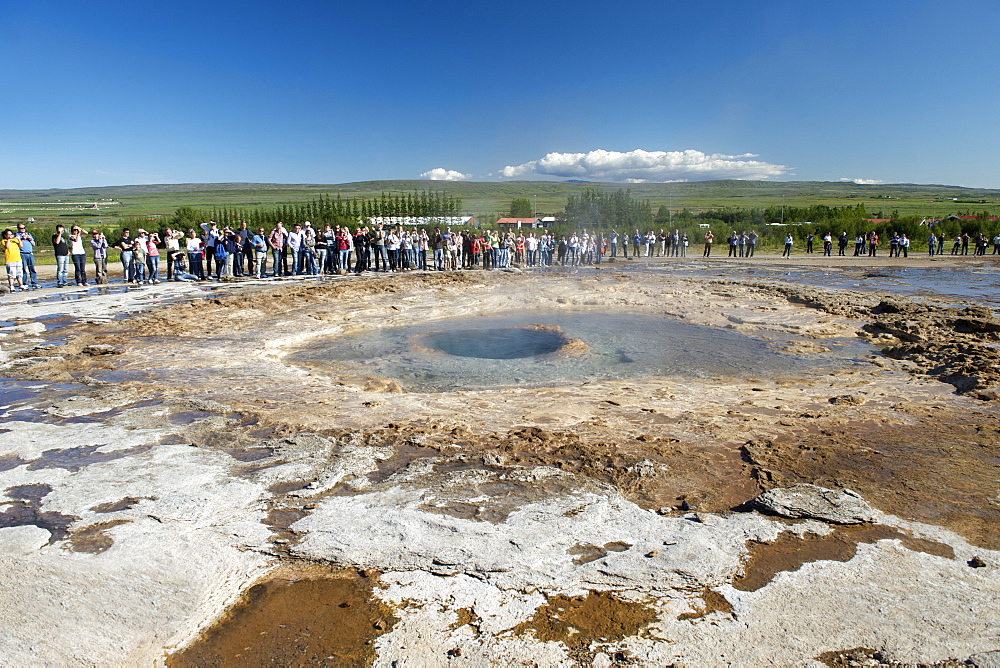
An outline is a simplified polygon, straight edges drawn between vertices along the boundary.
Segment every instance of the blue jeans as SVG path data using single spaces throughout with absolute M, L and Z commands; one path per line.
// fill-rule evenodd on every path
M 443 270 L 444 267 L 443 262 L 443 249 L 434 249 L 434 268 L 437 270 Z
M 302 254 L 302 271 L 299 273 L 304 273 L 308 275 L 314 275 L 317 273 L 316 268 L 316 257 L 314 251 L 305 250 L 301 252 Z
M 204 269 L 202 261 L 202 254 L 199 250 L 198 252 L 188 252 L 188 261 L 189 265 L 188 269 L 189 273 L 195 276 L 199 279 L 205 279 Z
M 121 251 L 121 260 L 123 268 L 123 274 L 125 282 L 128 283 L 135 280 L 134 257 L 133 251 Z
M 22 286 L 37 286 L 37 276 L 34 263 L 34 258 L 33 253 L 26 253 L 22 252 L 21 256 L 23 269 L 22 272 Z
M 158 268 L 160 257 L 158 256 L 147 256 L 147 266 L 149 270 L 149 281 L 158 281 Z
M 350 270 L 349 263 L 349 256 L 350 250 L 349 249 L 345 250 L 339 250 L 339 268 L 348 271 Z
M 72 254 L 72 259 L 74 264 L 75 276 L 75 281 L 77 285 L 87 285 L 86 266 L 86 254 Z
M 57 267 L 57 285 L 61 287 L 67 284 L 68 280 L 68 269 L 69 255 L 56 255 Z
M 301 263 L 302 257 L 302 253 L 300 249 L 298 250 L 289 248 L 288 252 L 291 259 L 291 274 L 297 275 L 302 273 Z

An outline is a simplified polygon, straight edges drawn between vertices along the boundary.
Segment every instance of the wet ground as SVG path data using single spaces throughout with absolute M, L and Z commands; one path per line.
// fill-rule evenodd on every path
M 914 355 L 938 355 L 949 370 L 959 369 L 937 338 L 988 351 L 995 335 L 988 313 L 927 310 L 926 303 L 951 311 L 968 306 L 950 278 L 922 283 L 946 297 L 885 306 L 921 278 L 853 274 L 858 290 L 815 290 L 811 280 L 835 288 L 821 269 L 770 264 L 746 269 L 616 266 L 536 274 L 466 273 L 245 285 L 158 292 L 152 309 L 145 294 L 92 295 L 78 301 L 123 299 L 59 315 L 50 300 L 35 304 L 55 325 L 15 332 L 24 319 L 10 317 L 0 347 L 13 371 L 4 385 L 0 454 L 0 559 L 13 581 L 41 583 L 24 590 L 34 616 L 0 604 L 0 619 L 16 632 L 3 658 L 12 664 L 38 653 L 38 641 L 77 616 L 53 592 L 78 591 L 100 626 L 74 621 L 87 646 L 50 643 L 43 654 L 52 662 L 147 662 L 165 656 L 172 665 L 258 664 L 535 663 L 550 665 L 796 663 L 872 646 L 892 660 L 934 662 L 1000 648 L 997 509 L 1000 433 L 988 373 L 963 368 L 963 381 L 924 368 Z M 745 509 L 756 493 L 799 482 L 855 489 L 881 513 L 877 524 L 853 529 L 770 517 Z M 101 314 L 143 308 L 144 313 L 111 320 Z M 922 351 L 882 355 L 901 341 Z

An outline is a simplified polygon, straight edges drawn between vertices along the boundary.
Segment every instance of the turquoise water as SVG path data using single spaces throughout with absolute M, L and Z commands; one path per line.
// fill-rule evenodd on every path
M 503 387 L 540 387 L 649 376 L 667 376 L 706 379 L 762 378 L 803 373 L 821 366 L 845 366 L 844 351 L 806 356 L 784 354 L 767 342 L 729 330 L 693 325 L 664 317 L 610 313 L 546 311 L 510 313 L 496 316 L 470 316 L 438 320 L 412 326 L 380 329 L 340 336 L 319 338 L 289 351 L 288 362 L 333 375 L 369 375 L 397 380 L 406 391 L 441 391 Z M 863 355 L 859 347 L 846 357 Z

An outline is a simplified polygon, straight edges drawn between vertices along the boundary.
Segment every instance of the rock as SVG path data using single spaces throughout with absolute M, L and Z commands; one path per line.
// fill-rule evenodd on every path
M 981 568 L 987 565 L 985 561 L 981 558 L 977 556 L 974 556 L 967 562 L 970 567 L 975 568 Z
M 788 488 L 776 488 L 763 493 L 750 502 L 751 506 L 763 511 L 791 518 L 811 518 L 839 524 L 850 524 L 869 523 L 875 521 L 875 511 L 855 492 L 848 489 L 832 490 L 809 484 L 800 483 Z
M 977 668 L 1000 668 L 1000 650 L 995 650 L 993 651 L 980 653 L 970 656 L 967 663 Z
M 84 354 L 93 356 L 104 355 L 121 354 L 123 351 L 117 347 L 109 344 L 91 344 L 84 347 L 81 352 Z
M 46 327 L 44 323 L 36 322 L 13 326 L 13 331 L 23 334 L 36 335 L 46 332 Z
M 865 399 L 856 395 L 841 395 L 829 398 L 829 403 L 836 405 L 862 405 L 865 403 Z

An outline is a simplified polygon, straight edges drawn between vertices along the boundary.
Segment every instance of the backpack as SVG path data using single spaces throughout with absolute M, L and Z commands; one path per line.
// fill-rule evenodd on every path
M 225 260 L 228 256 L 228 252 L 224 243 L 220 241 L 216 243 L 214 255 L 216 259 L 221 260 Z

